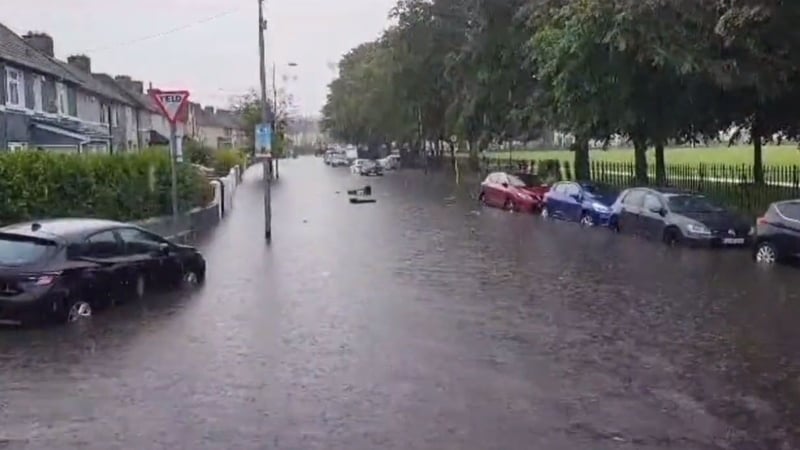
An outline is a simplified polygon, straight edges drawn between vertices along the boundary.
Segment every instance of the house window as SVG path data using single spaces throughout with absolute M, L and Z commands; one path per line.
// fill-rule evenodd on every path
M 67 89 L 65 85 L 61 83 L 56 83 L 57 108 L 58 114 L 62 115 L 66 115 L 69 113 L 68 102 L 68 98 Z
M 112 126 L 115 127 L 119 126 L 119 108 L 113 108 L 112 115 Z
M 109 121 L 109 113 L 110 107 L 106 105 L 101 104 L 100 111 L 100 123 L 108 125 Z
M 8 149 L 13 152 L 25 150 L 27 149 L 27 143 L 25 142 L 9 142 L 8 145 Z
M 6 104 L 10 106 L 23 107 L 25 106 L 24 76 L 22 71 L 8 67 L 6 68 L 7 84 L 6 89 L 7 93 Z
M 36 75 L 33 80 L 34 109 L 37 112 L 44 112 L 43 101 L 43 95 L 42 91 L 43 83 L 43 76 Z

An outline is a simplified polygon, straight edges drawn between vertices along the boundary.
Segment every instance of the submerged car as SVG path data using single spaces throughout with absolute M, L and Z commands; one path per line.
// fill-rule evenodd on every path
M 544 218 L 552 218 L 579 223 L 583 226 L 589 227 L 596 226 L 606 226 L 610 223 L 611 213 L 611 206 L 616 200 L 618 193 L 610 188 L 593 183 L 566 181 L 555 183 L 544 197 L 544 202 L 541 213 Z
M 661 240 L 669 245 L 684 243 L 691 245 L 712 246 L 746 246 L 751 240 L 755 230 L 746 219 L 715 204 L 704 196 L 697 193 L 667 188 L 658 189 L 648 188 L 632 188 L 623 191 L 612 207 L 611 226 L 619 232 L 635 234 L 652 239 Z
M 527 182 L 516 175 L 503 172 L 496 172 L 488 175 L 481 185 L 479 200 L 487 206 L 497 207 L 512 211 L 537 212 L 542 205 L 543 197 L 549 188 L 546 184 L 541 183 L 535 175 L 523 175 L 528 178 Z
M 757 219 L 754 251 L 753 255 L 756 262 L 766 264 L 771 264 L 792 259 L 797 259 L 800 254 L 800 200 L 789 200 L 772 203 L 763 216 Z
M 144 297 L 145 292 L 203 283 L 206 272 L 206 264 L 202 255 L 193 247 L 176 244 L 135 225 L 98 219 L 52 219 L 18 224 L 0 228 L 0 322 L 23 323 L 45 321 L 72 322 L 92 315 L 92 311 L 127 299 Z
M 370 160 L 364 160 L 358 169 L 359 175 L 366 176 L 380 176 L 384 175 L 382 166 L 376 161 Z

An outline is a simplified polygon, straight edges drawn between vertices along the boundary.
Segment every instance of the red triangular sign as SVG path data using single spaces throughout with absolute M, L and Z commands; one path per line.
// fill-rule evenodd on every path
M 153 91 L 152 94 L 156 102 L 163 113 L 169 121 L 174 124 L 180 112 L 188 101 L 189 95 L 189 91 Z

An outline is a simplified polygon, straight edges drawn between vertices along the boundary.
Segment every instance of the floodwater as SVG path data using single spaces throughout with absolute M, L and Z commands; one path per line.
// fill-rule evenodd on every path
M 80 326 L 28 330 L 0 329 L 0 448 L 17 449 L 451 449 L 501 450 L 708 449 L 800 449 L 800 292 L 796 287 L 800 271 L 792 267 L 759 268 L 750 262 L 748 252 L 676 249 L 626 236 L 476 206 L 474 184 L 457 186 L 448 176 L 409 171 L 369 179 L 378 203 L 349 205 L 345 191 L 361 187 L 367 180 L 309 157 L 281 162 L 281 178 L 273 188 L 273 244 L 264 244 L 261 171 L 252 168 L 236 195 L 234 211 L 201 246 L 208 260 L 208 281 L 200 291 L 155 297 L 100 314 Z

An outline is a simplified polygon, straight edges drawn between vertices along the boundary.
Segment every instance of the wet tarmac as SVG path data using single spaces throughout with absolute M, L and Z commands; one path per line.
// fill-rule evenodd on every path
M 675 249 L 625 236 L 476 207 L 472 191 L 443 176 L 408 171 L 370 179 L 378 203 L 351 206 L 345 191 L 363 186 L 365 180 L 310 157 L 282 162 L 280 182 L 274 187 L 273 244 L 264 245 L 260 169 L 249 170 L 235 200 L 235 210 L 202 246 L 209 268 L 206 286 L 197 292 L 160 296 L 109 311 L 80 326 L 29 330 L 0 330 L 0 448 L 5 449 L 474 449 L 478 450 L 731 449 L 797 449 L 800 423 L 800 270 L 788 267 L 761 269 L 751 264 L 747 252 Z

